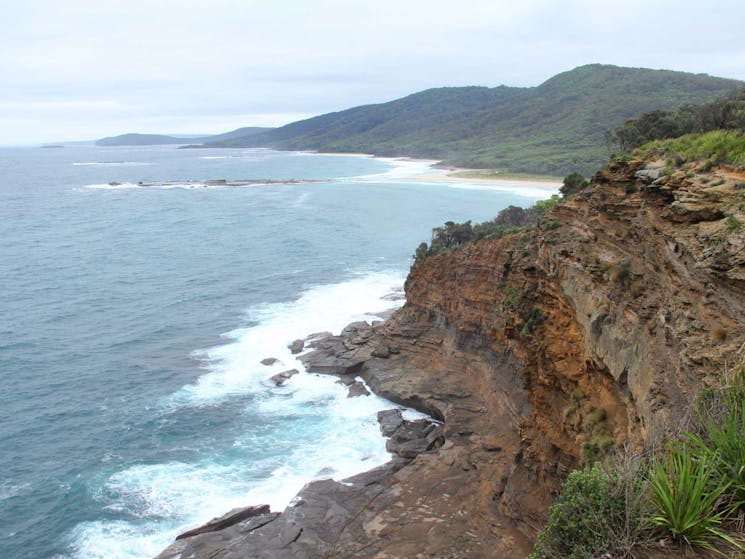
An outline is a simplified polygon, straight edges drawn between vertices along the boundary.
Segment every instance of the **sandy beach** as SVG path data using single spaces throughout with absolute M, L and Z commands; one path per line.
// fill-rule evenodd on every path
M 563 181 L 546 177 L 512 177 L 507 174 L 504 178 L 494 177 L 463 176 L 471 174 L 492 174 L 499 175 L 498 171 L 486 169 L 476 169 L 452 167 L 444 168 L 435 167 L 442 162 L 440 160 L 408 157 L 393 157 L 362 153 L 322 152 L 308 150 L 297 152 L 317 155 L 371 158 L 389 162 L 398 165 L 402 172 L 396 172 L 396 178 L 400 180 L 425 183 L 444 183 L 454 185 L 501 189 L 520 187 L 543 190 L 548 195 L 557 193 Z
M 517 185 L 538 188 L 544 188 L 548 191 L 554 192 L 563 184 L 559 180 L 523 178 L 511 178 L 471 177 L 458 175 L 461 173 L 475 173 L 482 172 L 485 170 L 460 168 L 439 170 L 433 168 L 434 173 L 418 175 L 411 178 L 417 181 L 430 182 L 467 183 L 498 186 Z

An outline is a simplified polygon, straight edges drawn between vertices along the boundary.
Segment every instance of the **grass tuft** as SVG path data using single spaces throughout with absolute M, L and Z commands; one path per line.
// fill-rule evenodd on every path
M 732 482 L 722 478 L 717 474 L 716 463 L 713 458 L 703 455 L 694 459 L 685 447 L 671 447 L 663 460 L 654 464 L 650 474 L 650 482 L 653 490 L 652 501 L 658 513 L 651 519 L 655 524 L 666 529 L 675 540 L 691 545 L 714 550 L 717 540 L 724 540 L 731 544 L 739 547 L 736 541 L 728 534 L 722 530 L 723 523 L 733 511 L 733 505 L 718 506 L 721 500 L 725 499 Z

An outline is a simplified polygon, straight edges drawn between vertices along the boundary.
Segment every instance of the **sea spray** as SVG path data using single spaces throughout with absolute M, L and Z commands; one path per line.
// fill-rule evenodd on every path
M 319 285 L 306 290 L 295 302 L 256 306 L 247 313 L 248 326 L 225 333 L 226 343 L 193 353 L 205 370 L 199 379 L 160 401 L 161 415 L 177 414 L 182 408 L 208 409 L 238 401 L 246 415 L 246 431 L 237 435 L 230 448 L 191 463 L 175 462 L 136 465 L 111 474 L 95 491 L 104 509 L 120 517 L 114 520 L 82 523 L 70 534 L 76 557 L 131 559 L 154 556 L 178 534 L 238 506 L 269 503 L 273 510 L 282 510 L 305 484 L 314 479 L 331 478 L 342 479 L 377 466 L 390 459 L 376 419 L 377 412 L 395 405 L 375 395 L 351 398 L 335 377 L 305 373 L 301 362 L 286 347 L 291 340 L 318 331 L 338 332 L 351 321 L 376 319 L 376 314 L 401 304 L 383 297 L 400 288 L 403 278 L 400 274 L 372 273 L 331 285 Z M 282 387 L 272 387 L 265 379 L 289 367 L 301 370 Z M 268 356 L 279 360 L 270 366 L 260 364 Z

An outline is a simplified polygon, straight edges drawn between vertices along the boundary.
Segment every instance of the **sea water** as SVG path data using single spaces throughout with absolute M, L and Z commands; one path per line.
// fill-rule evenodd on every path
M 118 148 L 69 146 L 62 149 L 0 148 L 0 558 L 132 559 L 153 557 L 178 534 L 235 507 L 266 503 L 280 511 L 306 482 L 326 477 L 340 479 L 385 462 L 389 458 L 376 421 L 376 411 L 395 406 L 375 396 L 351 399 L 333 377 L 307 374 L 286 346 L 293 340 L 321 330 L 337 333 L 350 321 L 369 320 L 401 303 L 386 296 L 401 290 L 415 247 L 445 220 L 488 220 L 508 204 L 527 206 L 548 193 L 522 187 L 431 183 L 410 180 L 412 175 L 433 172 L 425 162 L 258 150 L 180 150 L 174 147 Z M 311 179 L 320 181 L 235 187 L 197 186 L 214 179 Z M 281 388 L 267 381 L 269 376 L 293 367 L 302 370 Z M 281 363 L 265 367 L 260 360 L 275 356 Z M 140 182 L 168 183 L 168 187 L 138 186 Z

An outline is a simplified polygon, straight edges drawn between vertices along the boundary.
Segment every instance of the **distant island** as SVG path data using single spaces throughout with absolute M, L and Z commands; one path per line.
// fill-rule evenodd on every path
M 208 142 L 214 142 L 229 141 L 235 138 L 247 138 L 255 134 L 271 131 L 273 128 L 261 127 L 243 127 L 226 133 L 214 135 L 193 136 L 189 137 L 157 134 L 152 134 L 130 133 L 100 139 L 95 142 L 95 146 L 136 146 L 202 144 Z

